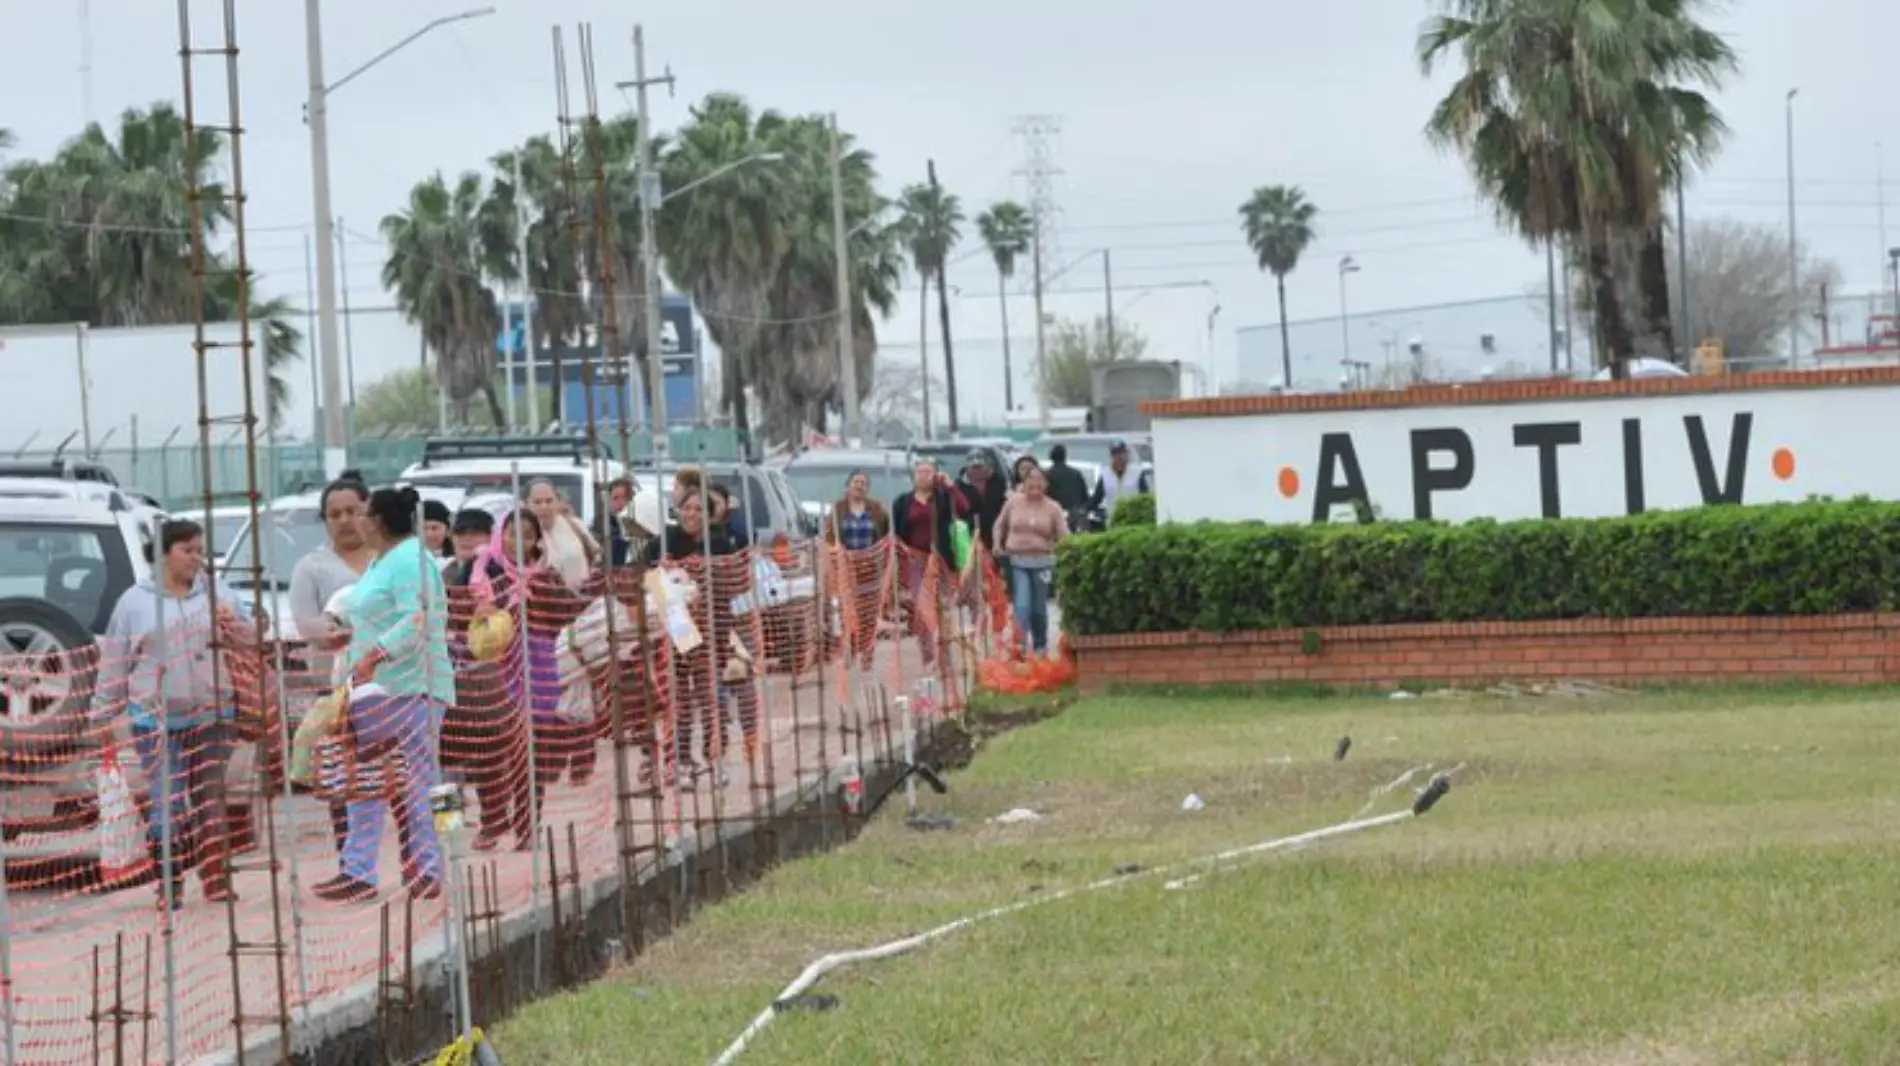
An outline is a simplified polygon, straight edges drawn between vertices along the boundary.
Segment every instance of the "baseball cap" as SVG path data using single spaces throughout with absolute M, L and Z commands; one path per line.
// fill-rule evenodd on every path
M 1129 449 L 1129 445 L 1125 439 L 1117 437 L 1111 440 L 1109 450 L 1111 454 L 1127 452 Z
M 979 449 L 970 451 L 966 457 L 966 464 L 972 466 L 982 466 L 986 467 L 990 465 L 989 457 L 987 453 Z

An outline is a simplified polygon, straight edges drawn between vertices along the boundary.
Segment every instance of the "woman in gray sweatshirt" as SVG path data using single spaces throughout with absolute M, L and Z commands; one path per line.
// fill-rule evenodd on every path
M 214 616 L 212 578 L 206 570 L 204 528 L 192 521 L 169 521 L 161 528 L 153 575 L 130 588 L 117 601 L 106 630 L 92 711 L 96 722 L 124 715 L 129 719 L 133 743 L 146 774 L 153 800 L 148 835 L 155 858 L 173 860 L 160 879 L 161 901 L 182 905 L 183 871 L 196 861 L 208 901 L 233 899 L 228 866 L 228 833 L 224 773 L 235 739 L 236 695 L 227 667 L 214 659 L 210 643 L 221 627 L 232 638 L 241 635 L 240 619 L 250 617 L 249 605 L 221 582 L 216 585 Z

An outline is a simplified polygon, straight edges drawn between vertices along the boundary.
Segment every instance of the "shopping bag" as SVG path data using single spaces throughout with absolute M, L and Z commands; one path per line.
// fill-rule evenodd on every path
M 150 860 L 145 844 L 145 828 L 119 762 L 116 747 L 108 747 L 104 752 L 98 772 L 97 787 L 98 791 L 99 865 L 102 880 L 109 885 L 123 882 L 141 874 Z
M 347 693 L 347 688 L 339 688 L 317 699 L 305 714 L 293 737 L 289 775 L 293 783 L 310 787 L 317 783 L 318 771 L 317 749 L 321 742 L 334 736 L 343 722 L 343 714 Z
M 958 573 L 963 573 L 969 566 L 972 548 L 972 534 L 968 524 L 960 521 L 952 521 L 951 526 L 951 546 L 954 565 Z
M 467 642 L 470 653 L 477 662 L 494 662 L 503 657 L 513 645 L 516 633 L 516 626 L 512 615 L 504 610 L 491 610 L 474 619 L 468 627 Z

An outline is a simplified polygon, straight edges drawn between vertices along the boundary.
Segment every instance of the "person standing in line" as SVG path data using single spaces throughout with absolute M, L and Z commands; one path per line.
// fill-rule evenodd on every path
M 430 499 L 423 503 L 423 537 L 426 551 L 438 560 L 438 565 L 445 569 L 454 558 L 450 540 L 452 531 L 452 512 L 442 501 Z
M 608 560 L 611 565 L 617 567 L 628 565 L 631 555 L 631 542 L 626 533 L 622 518 L 632 517 L 627 512 L 636 494 L 636 484 L 629 478 L 621 477 L 608 482 L 607 497 L 609 519 L 610 541 L 608 548 Z
M 537 479 L 529 484 L 525 504 L 539 522 L 542 552 L 550 570 L 571 590 L 578 591 L 586 582 L 603 555 L 600 546 L 553 484 L 546 479 Z
M 880 617 L 883 576 L 883 553 L 874 550 L 891 532 L 890 514 L 883 505 L 871 496 L 869 474 L 855 470 L 848 478 L 844 494 L 832 507 L 825 533 L 827 542 L 842 549 L 842 563 L 850 590 L 850 606 L 853 622 L 853 654 L 857 655 L 863 669 L 870 670 L 874 662 L 878 622 Z
M 527 779 L 527 718 L 511 685 L 508 660 L 484 661 L 475 659 L 468 643 L 468 628 L 476 612 L 476 595 L 470 583 L 480 555 L 493 540 L 495 519 L 489 511 L 471 507 L 455 514 L 452 530 L 454 558 L 443 576 L 450 606 L 449 635 L 451 656 L 456 668 L 456 701 L 445 717 L 441 742 L 441 765 L 446 772 L 459 773 L 474 786 L 480 808 L 480 828 L 472 847 L 478 851 L 493 851 L 512 830 L 519 850 L 533 847 L 534 842 Z
M 400 750 L 407 771 L 395 815 L 407 828 L 402 850 L 411 896 L 421 899 L 438 898 L 443 890 L 444 862 L 431 811 L 430 791 L 438 780 L 438 743 L 442 717 L 455 697 L 453 666 L 448 652 L 446 594 L 440 571 L 421 544 L 418 526 L 419 496 L 412 487 L 379 489 L 370 495 L 362 520 L 365 542 L 378 553 L 376 560 L 357 583 L 349 599 L 350 639 L 344 656 L 353 689 L 375 683 L 381 692 L 351 701 L 348 726 L 359 755 L 380 750 Z M 388 806 L 384 801 L 358 801 L 348 804 L 349 830 L 338 876 L 315 887 L 318 898 L 343 902 L 365 901 L 375 897 L 381 833 Z
M 658 566 L 663 562 L 681 566 L 699 589 L 691 610 L 703 642 L 696 649 L 679 657 L 675 673 L 678 688 L 672 702 L 675 712 L 673 765 L 666 770 L 664 780 L 670 786 L 678 774 L 690 778 L 698 769 L 692 761 L 693 732 L 701 733 L 701 755 L 721 788 L 729 782 L 722 760 L 729 736 L 726 721 L 718 709 L 718 682 L 731 660 L 731 597 L 716 594 L 716 571 L 721 562 L 738 552 L 725 530 L 709 524 L 705 508 L 707 496 L 696 493 L 685 496 L 677 505 L 678 519 L 648 546 L 648 566 Z
M 1048 603 L 1054 575 L 1056 548 L 1068 533 L 1067 517 L 1062 507 L 1047 495 L 1047 477 L 1040 469 L 1032 469 L 1023 482 L 1020 491 L 1009 499 L 997 521 L 994 532 L 996 549 L 1010 558 L 1012 603 L 1025 651 L 1044 654 L 1048 646 Z
M 216 634 L 241 638 L 249 606 L 206 569 L 204 528 L 193 521 L 168 521 L 161 527 L 153 575 L 125 591 L 114 606 L 104 639 L 90 718 L 99 723 L 123 712 L 130 721 L 134 747 L 151 785 L 156 814 L 147 825 L 151 853 L 160 869 L 161 904 L 168 884 L 172 908 L 182 906 L 185 870 L 195 863 L 208 901 L 219 902 L 235 899 L 227 860 L 230 844 L 224 773 L 236 738 L 236 693 L 210 646 Z M 172 836 L 170 869 L 164 868 L 164 837 Z
M 1058 443 L 1050 449 L 1050 464 L 1045 471 L 1047 479 L 1047 495 L 1063 508 L 1071 530 L 1083 528 L 1090 502 L 1091 491 L 1086 477 L 1069 463 L 1066 445 Z
M 451 564 L 444 572 L 445 582 L 449 587 L 468 586 L 472 577 L 477 556 L 491 543 L 496 519 L 490 512 L 480 508 L 467 508 L 455 513 L 452 524 Z
M 968 505 L 976 539 L 985 550 L 993 550 L 992 535 L 994 524 L 1006 501 L 1008 492 L 1000 472 L 992 469 L 988 454 L 980 449 L 969 452 L 964 471 L 956 486 Z
M 970 514 L 968 501 L 930 459 L 922 459 L 913 466 L 913 489 L 892 502 L 892 531 L 906 553 L 903 567 L 904 587 L 909 596 L 911 631 L 918 639 L 923 663 L 927 666 L 936 663 L 940 607 L 957 579 L 951 523 Z M 926 578 L 934 569 L 937 575 L 935 603 L 925 603 Z
M 1112 524 L 1115 502 L 1122 497 L 1152 491 L 1145 471 L 1131 463 L 1130 449 L 1125 439 L 1117 438 L 1110 443 L 1110 464 L 1102 474 L 1088 503 L 1088 510 L 1102 510 L 1105 523 Z
M 330 691 L 345 679 L 338 657 L 350 636 L 327 611 L 337 594 L 357 583 L 376 557 L 364 538 L 362 517 L 370 492 L 357 472 L 346 471 L 320 492 L 319 507 L 328 542 L 295 561 L 287 594 L 290 617 L 305 644 L 308 671 L 298 688 L 306 703 L 318 693 Z M 340 854 L 349 830 L 346 804 L 336 800 L 329 805 L 333 837 Z

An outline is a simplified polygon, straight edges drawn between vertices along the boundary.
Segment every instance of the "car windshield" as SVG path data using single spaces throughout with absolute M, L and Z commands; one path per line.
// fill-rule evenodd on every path
M 0 524 L 0 598 L 23 598 L 46 601 L 61 608 L 86 627 L 97 629 L 112 606 L 104 602 L 108 581 L 105 529 L 97 527 L 38 524 Z M 0 644 L 0 654 L 24 650 Z
M 261 518 L 270 535 L 258 545 L 266 589 L 287 589 L 296 564 L 305 556 L 328 544 L 328 532 L 315 506 L 274 507 Z M 231 538 L 223 569 L 226 582 L 236 590 L 253 588 L 252 529 L 248 521 L 236 536 Z
M 1030 451 L 1044 466 L 1050 461 L 1051 451 L 1056 444 L 1066 445 L 1068 459 L 1072 462 L 1086 462 L 1104 466 L 1109 463 L 1111 438 L 1057 438 L 1040 439 L 1031 446 Z M 1153 463 L 1152 445 L 1145 441 L 1130 441 L 1130 448 L 1142 463 Z
M 493 472 L 457 472 L 447 471 L 419 473 L 405 477 L 405 481 L 417 486 L 459 490 L 469 495 L 510 494 L 514 492 L 515 476 L 508 470 Z M 591 513 L 584 505 L 585 483 L 581 474 L 522 474 L 519 479 L 522 494 L 535 481 L 550 482 L 577 514 Z
M 855 470 L 861 470 L 869 476 L 871 497 L 887 504 L 911 488 L 912 480 L 909 470 L 901 461 L 901 455 L 887 467 L 817 464 L 805 466 L 793 465 L 786 467 L 783 472 L 792 485 L 802 503 L 815 503 L 826 507 L 844 496 L 847 479 Z

